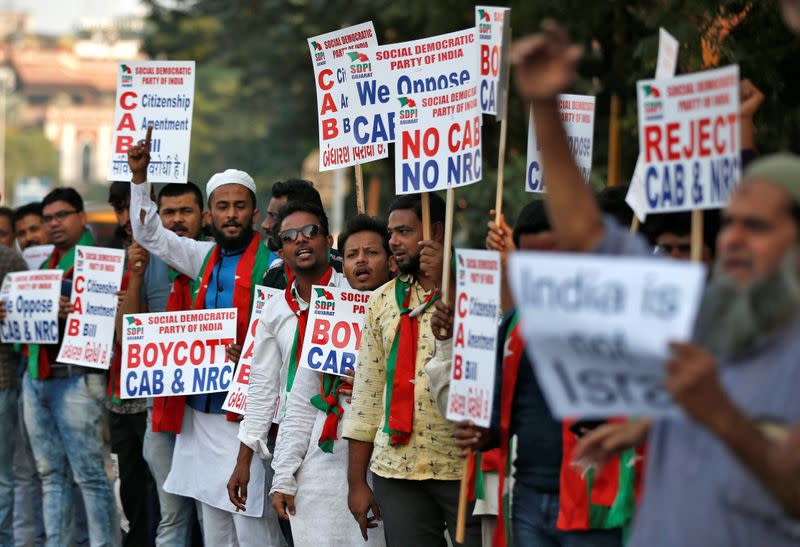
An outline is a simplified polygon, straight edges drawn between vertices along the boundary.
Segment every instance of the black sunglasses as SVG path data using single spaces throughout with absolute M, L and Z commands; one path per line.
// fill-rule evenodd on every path
M 282 243 L 294 242 L 297 239 L 298 235 L 302 233 L 305 238 L 311 238 L 320 233 L 320 226 L 313 224 L 309 224 L 297 229 L 293 228 L 282 231 L 278 235 Z

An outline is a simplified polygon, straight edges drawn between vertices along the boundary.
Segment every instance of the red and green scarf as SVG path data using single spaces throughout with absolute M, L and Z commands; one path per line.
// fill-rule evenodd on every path
M 329 453 L 333 452 L 334 443 L 338 438 L 338 426 L 343 413 L 343 409 L 339 402 L 339 396 L 342 389 L 348 387 L 344 382 L 341 376 L 330 374 L 322 374 L 320 382 L 320 392 L 311 398 L 311 404 L 318 409 L 326 413 L 326 417 L 320 437 L 318 441 L 318 445 L 322 451 Z
M 560 508 L 557 526 L 563 530 L 574 530 L 624 528 L 630 524 L 635 507 L 635 486 L 637 470 L 635 463 L 636 451 L 628 450 L 618 456 L 614 456 L 599 472 L 591 469 L 584 474 L 580 469 L 572 465 L 574 451 L 578 443 L 578 438 L 568 429 L 574 421 L 565 421 L 562 430 L 563 453 L 560 483 Z M 626 421 L 622 419 L 608 420 L 612 423 Z
M 438 294 L 437 290 L 432 290 L 421 304 L 415 308 L 409 308 L 412 289 L 414 282 L 413 278 L 403 279 L 399 277 L 395 279 L 395 298 L 400 314 L 400 320 L 398 324 L 387 361 L 386 378 L 385 419 L 383 431 L 389 435 L 391 446 L 409 444 L 413 425 L 414 397 L 417 347 L 418 343 L 418 316 L 434 303 Z
M 268 267 L 269 251 L 261 242 L 260 234 L 254 233 L 253 237 L 239 260 L 236 267 L 233 300 L 233 305 L 237 310 L 237 332 L 236 339 L 238 344 L 242 344 L 247 331 L 255 287 L 263 277 Z M 173 281 L 173 287 L 168 300 L 167 311 L 177 311 L 186 309 L 205 310 L 205 298 L 211 276 L 221 257 L 220 245 L 214 245 L 207 255 L 197 279 L 192 281 L 185 275 L 170 270 L 170 276 Z M 185 409 L 185 396 L 154 397 L 153 416 L 153 432 L 162 431 L 180 433 Z M 240 414 L 228 413 L 228 421 L 237 421 L 241 419 Z M 187 300 L 187 290 L 190 294 Z
M 291 310 L 297 318 L 297 325 L 295 331 L 290 357 L 287 379 L 286 393 L 291 392 L 297 369 L 302 353 L 308 316 L 308 308 L 301 310 L 300 305 L 296 298 L 292 289 L 292 284 L 288 284 L 285 290 L 285 299 Z M 329 284 L 334 272 L 333 268 L 329 266 L 325 273 L 316 284 L 326 286 Z
M 44 379 L 49 377 L 51 363 L 55 362 L 60 344 L 47 345 L 43 348 L 37 344 L 28 344 L 28 371 L 32 379 Z M 39 269 L 58 269 L 64 272 L 63 279 L 67 280 L 71 279 L 74 267 L 75 249 L 76 245 L 89 246 L 94 245 L 94 238 L 89 231 L 85 230 L 78 242 L 62 256 L 55 248 Z

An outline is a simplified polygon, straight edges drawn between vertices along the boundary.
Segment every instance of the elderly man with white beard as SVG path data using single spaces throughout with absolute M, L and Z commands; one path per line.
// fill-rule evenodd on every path
M 800 545 L 800 429 L 788 429 L 800 421 L 800 399 L 795 392 L 800 382 L 800 269 L 800 158 L 777 154 L 750 164 L 723 215 L 723 226 L 717 241 L 717 259 L 711 281 L 703 300 L 693 343 L 673 343 L 665 386 L 684 413 L 679 417 L 635 422 L 621 426 L 604 425 L 584 437 L 576 458 L 601 465 L 612 452 L 648 441 L 644 494 L 633 525 L 630 547 L 692 545 L 713 546 Z M 581 52 L 556 25 L 546 22 L 541 33 L 516 43 L 511 53 L 520 94 L 531 102 L 544 169 L 548 174 L 547 208 L 552 225 L 564 250 L 624 255 L 648 253 L 637 237 L 604 220 L 571 155 L 558 112 L 557 97 L 574 83 Z

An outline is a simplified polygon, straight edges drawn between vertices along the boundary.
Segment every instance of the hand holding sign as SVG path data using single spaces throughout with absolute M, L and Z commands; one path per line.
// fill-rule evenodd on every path
M 149 253 L 137 242 L 133 240 L 127 251 L 127 257 L 128 263 L 133 265 L 130 269 L 131 275 L 140 278 L 143 276 L 149 261 Z
M 604 424 L 589 432 L 581 438 L 573 455 L 573 463 L 578 466 L 584 468 L 591 466 L 600 469 L 614 456 L 626 450 L 634 448 L 642 444 L 646 439 L 651 423 L 650 419 L 636 421 L 608 423 Z
M 147 171 L 150 161 L 151 139 L 153 125 L 148 125 L 145 141 L 140 141 L 136 146 L 131 146 L 128 151 L 128 165 L 133 175 L 132 182 L 136 184 L 144 183 L 147 179 Z
M 570 44 L 568 36 L 562 28 L 552 21 L 545 21 L 542 25 L 542 32 L 525 38 L 514 43 L 510 52 L 510 62 L 515 68 L 515 80 L 519 92 L 527 101 L 552 99 L 572 86 L 577 76 L 576 67 L 583 54 L 582 46 Z
M 453 320 L 454 314 L 453 309 L 440 299 L 435 302 L 435 310 L 431 318 L 431 326 L 434 337 L 438 340 L 442 341 L 446 341 L 452 338 L 453 330 Z

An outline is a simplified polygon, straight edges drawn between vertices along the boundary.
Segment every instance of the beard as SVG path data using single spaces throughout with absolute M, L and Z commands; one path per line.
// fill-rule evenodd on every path
M 397 267 L 401 274 L 408 275 L 416 275 L 419 270 L 420 266 L 420 258 L 419 254 L 418 254 L 411 257 L 403 262 L 397 261 Z
M 214 223 L 210 223 L 210 230 L 215 241 L 219 244 L 222 249 L 229 250 L 236 250 L 241 249 L 248 245 L 253 236 L 254 232 L 252 226 L 245 226 L 238 236 L 226 236 L 222 229 L 218 228 Z
M 719 264 L 715 268 L 715 273 L 703 296 L 697 321 L 696 338 L 698 343 L 716 355 L 727 358 L 737 357 L 751 349 L 759 340 L 786 325 L 795 318 L 800 310 L 800 273 L 798 269 L 798 253 L 794 249 L 785 255 L 777 270 L 743 288 L 736 285 L 733 279 L 722 272 Z

